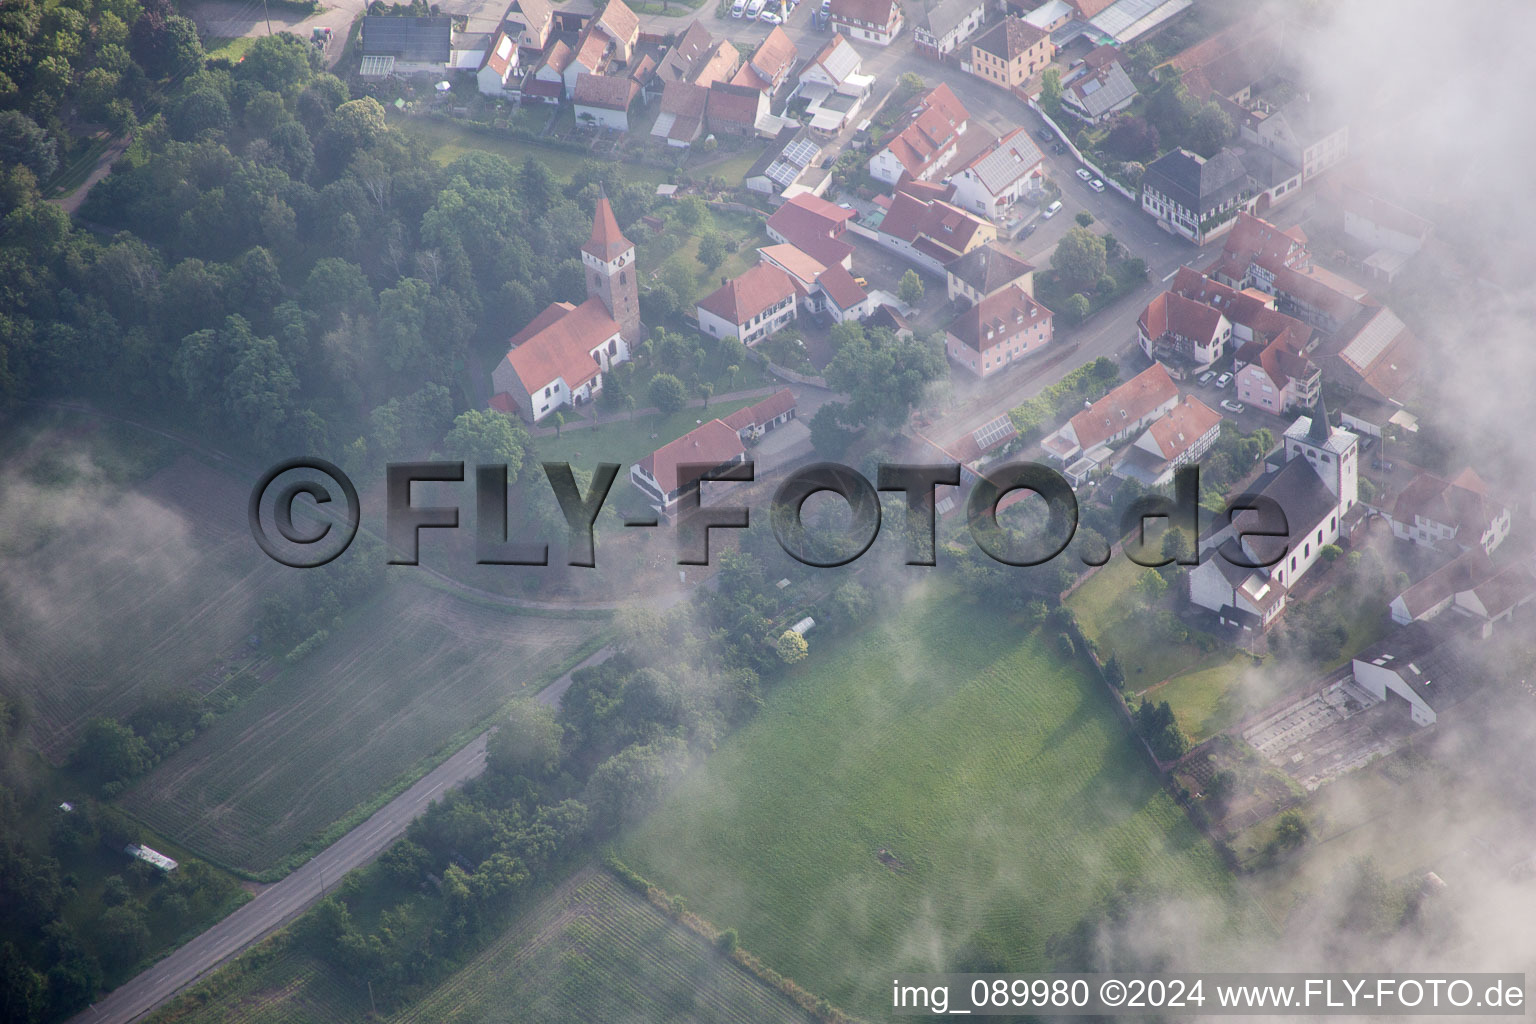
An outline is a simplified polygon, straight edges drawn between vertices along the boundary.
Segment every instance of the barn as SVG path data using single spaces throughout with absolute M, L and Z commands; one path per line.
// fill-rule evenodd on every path
M 1418 622 L 1394 633 L 1353 659 L 1354 682 L 1374 697 L 1406 710 L 1412 721 L 1419 726 L 1431 726 L 1446 709 L 1466 698 L 1480 676 L 1470 639 L 1434 623 Z

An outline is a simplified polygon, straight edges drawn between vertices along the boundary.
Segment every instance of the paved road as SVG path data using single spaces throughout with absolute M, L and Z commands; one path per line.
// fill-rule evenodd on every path
M 227 959 L 270 934 L 314 904 L 348 872 L 372 861 L 444 792 L 479 775 L 485 766 L 488 732 L 477 737 L 365 821 L 281 881 L 266 888 L 247 903 L 191 941 L 107 995 L 103 1000 L 77 1015 L 70 1024 L 125 1024 L 145 1015 Z M 571 684 L 570 671 L 535 695 L 538 702 L 555 707 Z M 603 661 L 613 652 L 606 646 L 579 663 L 572 671 Z

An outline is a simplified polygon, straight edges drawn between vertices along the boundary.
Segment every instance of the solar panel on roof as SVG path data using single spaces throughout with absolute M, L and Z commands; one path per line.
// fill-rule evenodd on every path
M 1003 415 L 979 428 L 972 436 L 979 449 L 985 450 L 1014 433 L 1012 421 L 1008 415 Z
M 808 165 L 815 157 L 820 148 L 809 139 L 797 138 L 788 145 L 783 152 L 783 158 L 797 165 L 802 168 Z

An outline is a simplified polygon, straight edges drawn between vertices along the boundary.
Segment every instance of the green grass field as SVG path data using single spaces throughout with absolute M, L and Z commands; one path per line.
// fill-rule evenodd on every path
M 392 1021 L 396 1024 L 489 1024 L 493 1022 L 538 1021 L 542 1024 L 649 1024 L 733 1024 L 808 1023 L 808 1015 L 713 948 L 699 936 L 672 921 L 605 871 L 581 873 L 543 900 L 449 981 Z
M 740 399 L 726 402 L 711 402 L 707 409 L 695 406 L 667 415 L 656 413 L 604 423 L 596 429 L 565 430 L 557 437 L 552 435 L 538 438 L 535 445 L 540 461 L 568 462 L 589 472 L 600 462 L 618 462 L 626 475 L 630 466 L 670 441 L 695 428 L 698 421 L 723 417 L 761 399 Z
M 742 944 L 775 968 L 857 1016 L 879 1013 L 891 972 L 944 968 L 967 941 L 1006 952 L 1014 969 L 1042 969 L 1046 939 L 1073 926 L 1103 892 L 1130 878 L 1168 892 L 1230 898 L 1234 887 L 1213 853 L 1135 753 L 1106 699 L 1078 665 L 1068 663 L 1001 613 L 966 601 L 935 583 L 855 637 L 823 646 L 811 635 L 811 657 L 771 695 L 762 713 L 696 771 L 619 849 L 620 857 L 719 927 L 739 929 Z
M 593 647 L 603 624 L 584 618 L 523 616 L 466 601 L 418 583 L 403 583 L 358 610 L 318 650 L 263 686 L 257 693 L 163 763 L 125 795 L 125 805 L 152 826 L 221 864 L 253 873 L 272 871 L 314 839 L 425 767 L 480 726 L 504 704 Z
M 519 165 L 530 155 L 544 163 L 557 178 L 568 181 L 584 162 L 593 159 L 592 155 L 539 144 L 535 142 L 489 131 L 477 131 L 449 121 L 400 116 L 391 112 L 390 123 L 407 134 L 424 142 L 436 162 L 446 165 L 471 152 L 487 152 L 502 156 Z M 635 183 L 660 184 L 670 179 L 668 173 L 658 168 L 637 164 L 625 164 L 625 180 Z
M 298 1020 L 311 1024 L 348 1024 L 366 1019 L 367 995 L 354 991 L 353 984 L 316 959 L 294 948 L 282 935 L 244 955 L 161 1008 L 147 1019 L 152 1024 L 289 1024 Z

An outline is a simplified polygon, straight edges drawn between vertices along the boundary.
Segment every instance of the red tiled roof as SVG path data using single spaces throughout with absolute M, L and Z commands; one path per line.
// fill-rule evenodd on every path
M 737 410 L 722 419 L 725 424 L 738 431 L 763 424 L 795 408 L 798 402 L 792 390 L 784 387 L 756 404 Z
M 1115 2 L 1115 0 L 1067 0 L 1077 10 L 1081 19 L 1085 21 L 1094 17 Z
M 1189 450 L 1208 432 L 1219 424 L 1222 418 L 1220 414 L 1208 407 L 1195 396 L 1186 396 L 1182 402 L 1150 425 L 1149 431 L 1163 458 L 1168 461 L 1172 461 Z
M 576 104 L 618 111 L 627 111 L 639 91 L 639 84 L 631 78 L 611 75 L 589 75 L 580 76 L 573 91 L 573 99 Z
M 739 53 L 734 45 L 728 40 L 720 40 L 703 62 L 698 65 L 692 80 L 699 85 L 709 86 L 717 82 L 726 82 L 736 67 L 739 60 Z
M 869 298 L 866 291 L 859 286 L 851 274 L 839 263 L 828 267 L 820 276 L 817 282 L 832 302 L 841 310 L 847 310 Z
M 647 456 L 640 463 L 641 467 L 652 475 L 664 493 L 670 493 L 698 479 L 698 473 L 682 479 L 678 467 L 683 464 L 698 464 L 713 467 L 723 465 L 743 456 L 745 449 L 737 431 L 718 418 L 705 423 Z
M 1154 363 L 1151 367 L 1112 391 L 1089 408 L 1073 416 L 1069 422 L 1080 445 L 1086 452 L 1149 414 L 1164 403 L 1177 398 L 1178 389 L 1162 364 Z
M 798 50 L 796 46 L 781 26 L 775 26 L 764 41 L 752 55 L 750 62 L 760 73 L 772 79 L 778 79 L 789 70 L 798 54 Z
M 706 116 L 711 125 L 720 124 L 752 126 L 756 121 L 760 104 L 763 100 L 762 93 L 755 88 L 732 85 L 718 81 L 709 86 L 706 110 Z
M 782 237 L 826 265 L 843 261 L 852 250 L 847 243 L 836 240 L 836 236 L 842 233 L 844 226 L 854 215 L 854 211 L 845 209 L 817 196 L 802 192 L 786 202 L 768 218 L 767 225 L 770 232 Z M 832 256 L 832 251 L 840 251 L 842 255 Z M 836 247 L 827 245 L 828 241 L 834 243 Z
M 858 21 L 886 27 L 898 16 L 899 6 L 894 0 L 832 0 L 830 11 L 831 18 L 835 21 L 847 22 Z
M 660 108 L 660 113 L 669 113 L 681 117 L 702 118 L 708 94 L 708 89 L 687 82 L 673 81 L 666 84 L 663 90 Z
M 1003 20 L 975 40 L 974 45 L 986 52 L 1010 61 L 1027 52 L 1043 39 L 1048 37 L 1047 33 L 1013 15 L 1006 15 Z
M 1052 315 L 1051 311 L 1030 297 L 1022 288 L 1015 284 L 1002 289 L 963 312 L 950 323 L 946 331 L 969 348 L 981 352 L 1006 344 L 1016 335 L 1050 322 Z
M 521 331 L 510 339 L 506 357 L 525 389 L 532 393 L 558 378 L 563 379 L 569 388 L 575 389 L 595 377 L 601 369 L 590 352 L 619 333 L 619 327 L 600 298 L 592 297 L 579 306 L 562 303 L 551 304 Z
M 1284 230 L 1249 213 L 1241 212 L 1227 236 L 1223 249 L 1225 254 L 1240 259 L 1244 264 L 1253 263 L 1272 271 L 1295 261 L 1307 241 L 1299 228 Z
M 794 285 L 788 274 L 778 267 L 768 263 L 758 263 L 699 302 L 700 307 L 736 325 L 741 325 L 785 299 L 795 297 Z
M 575 53 L 569 45 L 562 40 L 557 39 L 551 46 L 544 64 L 552 70 L 562 74 L 574 58 Z
M 1396 522 L 1411 523 L 1417 517 L 1458 529 L 1470 528 L 1480 535 L 1501 511 L 1496 502 L 1489 499 L 1486 484 L 1469 468 L 1465 468 L 1450 482 L 1423 470 L 1415 476 L 1399 495 L 1393 509 L 1392 517 Z
M 609 200 L 604 196 L 598 199 L 595 210 L 593 229 L 588 241 L 583 247 L 584 251 L 606 262 L 612 260 L 627 250 L 633 248 L 633 243 L 624 236 L 618 225 Z
M 589 29 L 578 41 L 574 62 L 594 73 L 600 70 L 610 42 L 605 36 Z
M 524 81 L 521 91 L 525 96 L 551 98 L 560 98 L 563 94 L 563 83 L 543 80 L 530 76 Z
M 600 14 L 595 17 L 593 22 L 616 41 L 632 43 L 638 35 L 640 27 L 639 17 L 621 0 L 611 0 Z
M 510 68 L 517 53 L 517 47 L 511 37 L 504 32 L 499 32 L 491 47 L 487 52 L 483 67 L 488 67 L 504 80 Z

